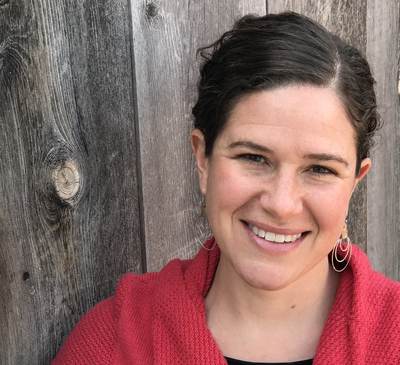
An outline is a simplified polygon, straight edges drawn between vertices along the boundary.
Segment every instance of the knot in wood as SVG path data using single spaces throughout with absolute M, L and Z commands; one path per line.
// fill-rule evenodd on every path
M 152 3 L 149 3 L 146 7 L 146 12 L 148 17 L 151 18 L 158 16 L 159 10 L 156 4 Z
M 73 198 L 79 190 L 79 186 L 80 178 L 78 170 L 74 163 L 71 161 L 67 161 L 57 167 L 53 174 L 53 177 L 57 193 L 61 199 L 65 200 Z

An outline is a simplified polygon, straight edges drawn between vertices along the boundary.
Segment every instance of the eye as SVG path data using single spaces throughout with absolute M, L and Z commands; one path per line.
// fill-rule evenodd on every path
M 256 164 L 264 164 L 266 163 L 266 159 L 263 156 L 254 154 L 242 154 L 238 156 L 239 158 L 244 160 L 249 163 Z
M 315 165 L 310 168 L 311 172 L 315 175 L 321 176 L 326 175 L 336 175 L 338 174 L 334 171 L 323 166 L 317 165 Z

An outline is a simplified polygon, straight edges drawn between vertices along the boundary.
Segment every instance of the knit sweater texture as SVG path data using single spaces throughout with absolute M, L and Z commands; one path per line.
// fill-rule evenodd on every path
M 226 365 L 227 363 L 207 327 L 204 297 L 208 291 L 219 260 L 220 252 L 217 245 L 213 251 L 201 250 L 193 260 L 173 260 L 159 272 L 140 275 L 127 274 L 120 280 L 115 296 L 98 304 L 84 316 L 71 333 L 52 365 L 112 364 L 117 365 L 165 365 L 169 364 L 180 365 Z M 342 274 L 336 298 L 322 333 L 314 360 L 314 365 L 371 364 L 400 364 L 400 283 L 395 282 L 372 270 L 365 254 L 354 245 L 350 264 Z M 206 243 L 210 248 L 214 242 L 210 240 Z

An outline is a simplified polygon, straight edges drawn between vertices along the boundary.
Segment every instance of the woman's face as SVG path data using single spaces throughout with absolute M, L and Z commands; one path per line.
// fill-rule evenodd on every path
M 197 162 L 201 190 L 206 189 L 208 218 L 214 235 L 221 250 L 221 256 L 229 270 L 254 288 L 273 290 L 284 288 L 322 264 L 328 264 L 327 256 L 340 236 L 348 208 L 349 200 L 358 181 L 367 173 L 371 163 L 369 159 L 362 160 L 360 176 L 356 177 L 356 150 L 355 135 L 344 107 L 334 92 L 329 89 L 310 86 L 292 86 L 270 91 L 264 91 L 246 96 L 236 105 L 226 126 L 216 140 L 211 157 L 205 157 L 203 134 L 198 130 L 193 131 L 191 139 Z

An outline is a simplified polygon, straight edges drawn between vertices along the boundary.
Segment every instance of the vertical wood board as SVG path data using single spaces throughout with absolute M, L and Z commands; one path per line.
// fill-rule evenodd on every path
M 400 53 L 399 43 L 400 35 L 400 16 L 399 1 L 395 0 L 381 1 L 368 0 L 367 34 L 368 36 L 367 53 L 377 84 L 378 109 L 383 119 L 384 125 L 379 134 L 378 144 L 373 154 L 373 167 L 368 180 L 368 254 L 373 268 L 395 280 L 400 280 L 400 183 L 400 106 L 398 90 L 398 80 Z
M 126 271 L 141 273 L 140 218 L 139 220 L 133 95 L 129 3 L 119 1 L 71 1 L 67 4 L 62 0 L 16 1 L 0 4 L 0 88 L 3 96 L 0 102 L 0 172 L 0 277 L 2 288 L 0 295 L 0 351 L 2 364 L 49 364 L 74 325 L 89 308 L 114 292 L 117 280 Z

